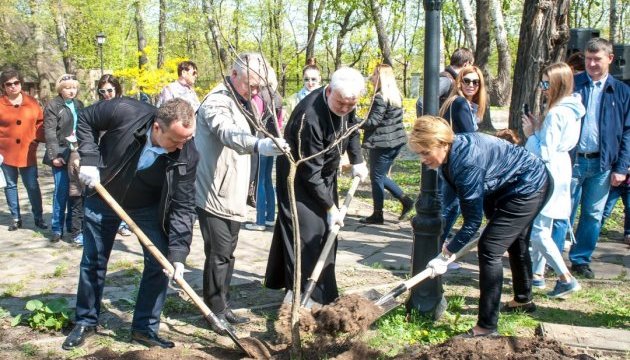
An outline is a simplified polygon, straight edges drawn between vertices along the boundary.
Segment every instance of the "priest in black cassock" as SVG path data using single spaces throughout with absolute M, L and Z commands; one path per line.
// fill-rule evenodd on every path
M 345 66 L 332 74 L 330 85 L 313 91 L 296 106 L 284 130 L 284 138 L 290 146 L 294 159 L 306 158 L 328 148 L 326 152 L 299 165 L 295 179 L 295 191 L 301 239 L 302 271 L 301 291 L 303 291 L 308 278 L 313 270 L 331 228 L 335 224 L 344 225 L 338 209 L 337 177 L 342 152 L 347 151 L 352 168 L 352 176 L 358 176 L 363 180 L 367 177 L 368 171 L 362 157 L 358 130 L 335 146 L 330 146 L 351 127 L 359 121 L 355 116 L 356 105 L 365 88 L 364 77 L 356 70 Z M 277 161 L 277 191 L 279 210 L 266 271 L 265 284 L 268 288 L 288 290 L 284 301 L 291 301 L 293 285 L 293 232 L 287 184 L 290 164 L 285 156 L 278 156 Z M 334 301 L 338 296 L 334 266 L 335 262 L 337 243 L 327 259 L 324 268 L 311 297 L 312 301 L 324 305 Z

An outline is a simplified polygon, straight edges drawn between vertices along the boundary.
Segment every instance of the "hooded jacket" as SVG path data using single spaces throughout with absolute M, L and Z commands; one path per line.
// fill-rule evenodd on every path
M 581 119 L 585 113 L 585 109 L 581 102 L 580 95 L 563 97 L 554 107 L 550 108 L 544 119 L 541 128 L 528 138 L 525 148 L 541 158 L 547 167 L 553 179 L 554 187 L 550 198 L 546 206 L 541 210 L 541 214 L 547 217 L 555 219 L 568 219 L 571 212 L 571 195 L 570 188 L 572 169 L 569 151 L 574 148 L 579 140 Z

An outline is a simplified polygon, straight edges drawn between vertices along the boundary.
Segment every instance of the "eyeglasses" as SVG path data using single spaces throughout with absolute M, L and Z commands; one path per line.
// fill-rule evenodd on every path
M 17 86 L 21 84 L 21 81 L 19 80 L 15 80 L 17 81 L 9 82 L 5 82 L 4 85 L 6 87 Z
M 103 95 L 105 95 L 107 93 L 114 93 L 115 91 L 115 89 L 113 88 L 110 88 L 106 89 L 99 89 L 98 92 Z
M 192 69 L 188 69 L 188 72 L 191 72 L 192 76 L 197 76 L 198 74 L 196 70 Z
M 311 77 L 311 78 L 306 77 L 302 80 L 305 82 L 318 82 L 318 78 Z
M 63 76 L 60 81 L 77 80 L 76 76 L 72 75 L 67 75 L 69 76 Z
M 469 85 L 476 86 L 475 87 L 480 85 L 480 81 L 479 79 L 463 78 L 462 80 L 465 85 Z
M 545 91 L 549 89 L 550 87 L 550 82 L 548 81 L 544 81 L 544 80 L 539 82 L 539 88 L 543 91 Z

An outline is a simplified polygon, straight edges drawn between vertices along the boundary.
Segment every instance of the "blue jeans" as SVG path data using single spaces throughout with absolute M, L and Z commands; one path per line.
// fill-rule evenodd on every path
M 600 158 L 589 159 L 583 158 L 578 156 L 573 167 L 571 184 L 572 200 L 572 209 L 571 222 L 574 222 L 578 205 L 580 205 L 581 212 L 575 236 L 576 242 L 571 248 L 569 254 L 569 259 L 573 265 L 588 265 L 591 261 L 591 257 L 597 243 L 600 233 L 602 216 L 610 187 L 610 170 L 600 171 L 599 166 L 600 162 Z
M 69 180 L 67 166 L 58 167 L 52 166 L 52 169 L 54 181 L 53 204 L 52 208 L 51 229 L 55 234 L 64 234 L 63 225 L 65 221 L 67 231 L 72 232 L 72 214 L 71 205 L 69 199 Z
M 531 246 L 532 268 L 533 274 L 544 275 L 545 265 L 547 262 L 558 275 L 568 273 L 568 269 L 562 257 L 562 254 L 552 238 L 553 219 L 540 214 L 534 219 L 532 226 L 532 230 L 530 238 Z
M 620 185 L 616 187 L 611 187 L 604 210 L 602 220 L 602 226 L 606 219 L 611 215 L 614 208 L 619 198 L 622 200 L 624 207 L 624 236 L 630 235 L 630 185 L 624 182 Z
M 384 190 L 386 189 L 391 193 L 393 197 L 400 200 L 404 194 L 401 188 L 391 179 L 387 175 L 395 159 L 404 145 L 401 145 L 395 148 L 380 148 L 370 149 L 369 152 L 370 177 L 372 190 L 373 205 L 375 213 L 383 211 L 384 195 Z
M 259 155 L 259 168 L 257 189 L 256 206 L 257 213 L 256 222 L 259 225 L 265 225 L 265 221 L 273 222 L 275 218 L 275 193 L 273 185 L 272 176 L 273 163 L 275 158 L 267 156 Z
M 20 210 L 17 186 L 18 171 L 22 179 L 22 182 L 26 188 L 35 222 L 42 220 L 43 216 L 42 199 L 41 193 L 38 181 L 38 173 L 37 166 L 31 166 L 19 168 L 2 163 L 1 167 L 6 180 L 5 195 L 10 212 L 14 220 L 21 220 Z
M 98 196 L 94 195 L 85 198 L 83 239 L 84 241 L 83 254 L 80 265 L 80 273 L 77 293 L 76 310 L 76 324 L 88 326 L 97 326 L 100 312 L 107 267 L 117 230 L 121 221 L 112 209 Z M 157 334 L 159 329 L 160 315 L 165 301 L 168 282 L 168 278 L 164 274 L 161 266 L 143 246 L 144 258 L 144 268 L 136 302 L 132 324 L 132 329 L 145 332 L 151 330 Z M 159 222 L 158 205 L 151 207 L 129 210 L 128 214 L 136 223 L 157 248 L 165 255 L 168 250 L 168 239 L 161 229 Z

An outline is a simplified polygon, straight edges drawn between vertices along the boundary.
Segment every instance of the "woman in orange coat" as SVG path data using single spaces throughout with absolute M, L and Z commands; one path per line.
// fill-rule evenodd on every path
M 36 100 L 21 90 L 22 79 L 18 71 L 10 69 L 3 72 L 0 76 L 0 83 L 4 94 L 0 98 L 0 153 L 4 158 L 1 167 L 6 179 L 5 195 L 13 220 L 8 229 L 10 231 L 15 231 L 22 226 L 17 186 L 18 173 L 20 174 L 31 204 L 35 226 L 45 230 L 47 226 L 43 219 L 42 200 L 38 179 L 38 173 L 36 161 L 36 153 L 38 142 L 44 142 L 43 125 L 43 111 Z

